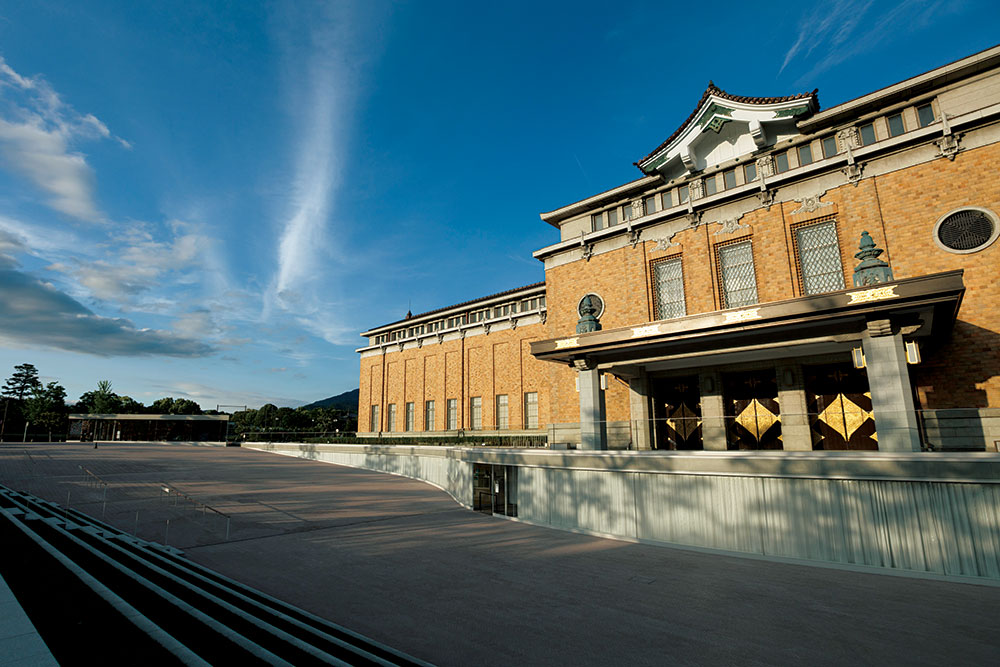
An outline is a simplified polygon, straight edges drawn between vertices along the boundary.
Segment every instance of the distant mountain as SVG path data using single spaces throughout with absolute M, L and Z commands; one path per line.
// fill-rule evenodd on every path
M 316 401 L 312 403 L 302 406 L 303 409 L 310 409 L 330 407 L 356 413 L 358 408 L 359 393 L 359 389 L 356 389 L 334 396 Z

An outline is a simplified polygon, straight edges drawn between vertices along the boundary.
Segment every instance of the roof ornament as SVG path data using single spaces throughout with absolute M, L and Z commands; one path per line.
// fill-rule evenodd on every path
M 601 330 L 601 325 L 596 316 L 598 308 L 593 302 L 591 294 L 587 294 L 582 299 L 579 306 L 580 317 L 576 329 L 576 333 L 589 333 Z
M 867 231 L 863 231 L 860 240 L 860 251 L 854 256 L 862 261 L 854 269 L 853 283 L 855 287 L 859 287 L 894 281 L 891 268 L 888 263 L 878 257 L 885 251 L 877 246 Z

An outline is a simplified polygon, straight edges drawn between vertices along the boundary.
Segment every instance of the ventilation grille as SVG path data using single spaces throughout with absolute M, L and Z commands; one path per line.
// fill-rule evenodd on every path
M 974 250 L 989 243 L 995 234 L 994 222 L 986 213 L 976 210 L 962 210 L 951 215 L 941 222 L 938 229 L 938 238 L 942 245 L 952 250 L 961 251 Z

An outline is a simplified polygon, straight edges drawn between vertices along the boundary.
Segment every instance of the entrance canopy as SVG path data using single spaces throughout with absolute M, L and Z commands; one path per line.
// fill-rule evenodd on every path
M 890 331 L 873 332 L 872 328 L 891 327 L 891 334 L 901 334 L 908 339 L 938 340 L 947 335 L 953 327 L 965 289 L 960 270 L 863 287 L 763 304 L 747 308 L 724 310 L 633 326 L 531 342 L 531 352 L 536 358 L 615 373 L 627 377 L 631 369 L 640 366 L 649 371 L 737 363 L 753 360 L 781 358 L 846 351 L 858 346 L 865 334 L 888 335 Z

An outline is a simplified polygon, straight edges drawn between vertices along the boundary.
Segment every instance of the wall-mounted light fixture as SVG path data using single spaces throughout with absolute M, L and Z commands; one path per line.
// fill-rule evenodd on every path
M 907 363 L 912 365 L 919 364 L 921 361 L 919 346 L 917 341 L 905 341 L 905 347 Z
M 865 358 L 862 347 L 857 347 L 852 349 L 852 359 L 854 368 L 858 369 L 862 369 L 866 367 L 866 363 Z

